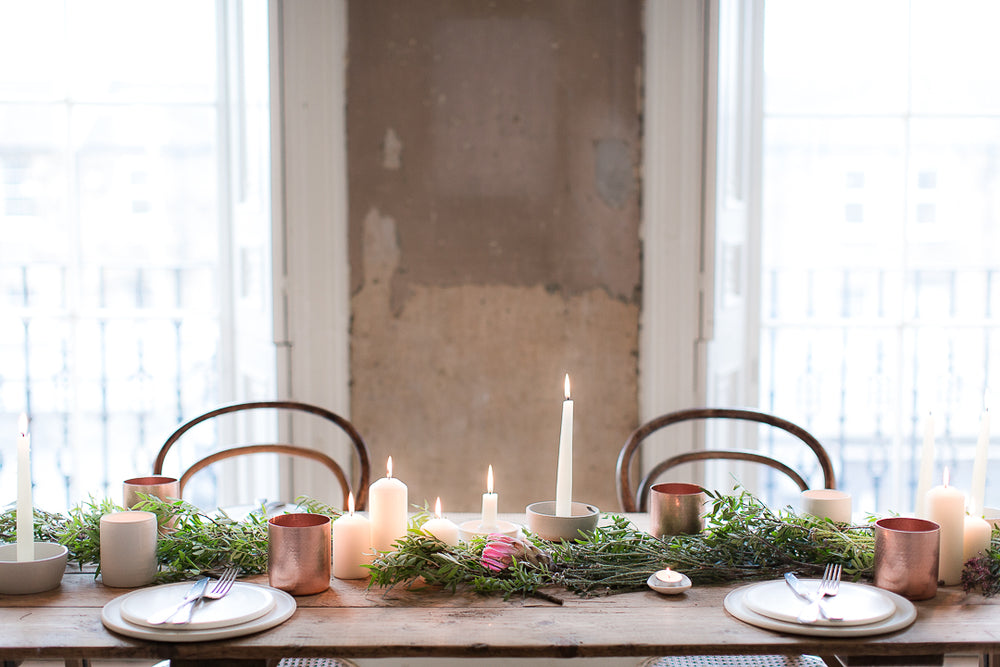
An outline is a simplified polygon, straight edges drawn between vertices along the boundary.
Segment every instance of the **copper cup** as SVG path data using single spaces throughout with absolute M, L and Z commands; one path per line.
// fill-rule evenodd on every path
M 126 480 L 123 485 L 123 496 L 124 506 L 129 510 L 142 500 L 140 494 L 154 496 L 164 501 L 180 498 L 179 481 L 175 478 L 163 476 L 149 476 L 147 477 L 139 477 Z
M 270 585 L 294 595 L 308 595 L 322 592 L 329 587 L 331 571 L 331 519 L 325 515 L 305 513 L 278 515 L 268 520 L 268 576 Z
M 940 525 L 932 521 L 908 517 L 890 517 L 875 521 L 874 570 L 874 582 L 876 586 L 903 596 L 911 600 L 922 600 L 935 597 L 937 588 L 940 541 Z
M 657 537 L 699 533 L 703 527 L 703 517 L 704 507 L 707 497 L 701 486 L 687 483 L 662 483 L 651 486 L 649 500 L 650 522 L 650 533 Z

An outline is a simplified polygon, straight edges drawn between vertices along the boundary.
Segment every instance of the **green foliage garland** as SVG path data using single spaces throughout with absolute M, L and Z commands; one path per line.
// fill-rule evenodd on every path
M 420 528 L 429 515 L 425 508 L 411 517 L 408 534 L 397 542 L 397 550 L 379 555 L 371 567 L 370 586 L 389 587 L 421 581 L 453 592 L 462 587 L 484 594 L 545 596 L 544 587 L 559 586 L 585 596 L 641 589 L 650 574 L 667 566 L 686 574 L 696 583 L 715 583 L 773 578 L 789 570 L 816 576 L 827 563 L 841 563 L 847 576 L 856 580 L 871 578 L 874 558 L 874 542 L 872 526 L 850 526 L 795 513 L 790 509 L 773 511 L 746 491 L 727 495 L 711 493 L 703 532 L 661 540 L 637 529 L 627 518 L 615 515 L 590 535 L 571 542 L 551 543 L 529 534 L 519 545 L 510 565 L 496 572 L 481 561 L 484 549 L 495 548 L 488 537 L 478 537 L 450 548 Z M 267 523 L 255 512 L 240 522 L 223 513 L 208 514 L 181 500 L 168 502 L 146 496 L 138 509 L 156 512 L 162 524 L 171 521 L 171 529 L 161 531 L 158 547 L 161 582 L 182 579 L 230 564 L 238 565 L 244 575 L 267 571 Z M 72 508 L 66 516 L 34 510 L 35 540 L 59 542 L 68 547 L 70 560 L 81 565 L 100 563 L 99 522 L 102 514 L 123 510 L 110 500 L 92 500 Z M 987 554 L 969 562 L 963 572 L 963 586 L 988 596 L 1000 594 L 1000 536 L 997 532 Z M 12 507 L 0 514 L 0 542 L 12 542 L 16 539 L 15 511 Z M 304 497 L 296 510 L 338 517 L 340 510 Z

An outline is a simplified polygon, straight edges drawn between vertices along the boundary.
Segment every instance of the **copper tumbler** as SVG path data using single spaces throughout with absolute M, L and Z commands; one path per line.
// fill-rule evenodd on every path
M 325 515 L 305 513 L 278 515 L 268 520 L 268 576 L 270 585 L 294 595 L 308 595 L 322 592 L 329 587 L 331 571 L 331 519 Z
M 923 600 L 936 596 L 938 574 L 940 527 L 936 522 L 910 517 L 890 517 L 876 521 L 874 531 L 874 584 L 878 587 L 898 594 L 911 600 Z
M 704 506 L 707 498 L 701 486 L 687 483 L 662 483 L 651 486 L 649 501 L 650 521 L 650 533 L 659 538 L 683 534 L 696 534 L 702 530 Z
M 165 501 L 180 498 L 179 482 L 175 478 L 163 476 L 149 476 L 127 479 L 123 484 L 123 499 L 125 508 L 130 509 L 141 501 L 140 494 L 154 496 Z

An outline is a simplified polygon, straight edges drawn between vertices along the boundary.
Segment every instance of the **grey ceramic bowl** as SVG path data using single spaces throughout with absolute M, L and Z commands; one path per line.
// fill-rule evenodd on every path
M 59 586 L 66 568 L 68 551 L 66 547 L 60 544 L 44 542 L 34 542 L 34 560 L 21 562 L 17 561 L 17 547 L 15 543 L 0 545 L 0 594 L 28 594 L 37 593 L 53 589 Z
M 600 515 L 599 509 L 593 505 L 577 502 L 571 502 L 572 517 L 560 517 L 555 515 L 555 501 L 542 501 L 528 505 L 526 509 L 528 529 L 537 536 L 550 541 L 563 540 L 568 541 L 582 538 L 580 532 L 589 533 L 596 528 Z

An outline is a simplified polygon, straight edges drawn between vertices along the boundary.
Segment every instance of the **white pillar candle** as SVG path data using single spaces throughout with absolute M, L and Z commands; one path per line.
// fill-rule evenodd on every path
M 928 518 L 940 525 L 939 580 L 946 585 L 954 585 L 960 583 L 963 563 L 964 535 L 965 524 L 964 495 L 958 490 L 948 485 L 948 472 L 947 467 L 944 472 L 943 485 L 930 489 L 927 494 L 927 504 Z
M 360 579 L 368 577 L 370 572 L 365 566 L 373 561 L 373 552 L 371 542 L 371 523 L 366 517 L 355 514 L 353 492 L 348 496 L 348 513 L 340 516 L 332 523 L 334 556 L 333 561 L 333 573 L 337 579 Z
M 34 561 L 34 542 L 30 450 L 30 435 L 28 431 L 28 415 L 21 413 L 18 424 L 19 432 L 17 443 L 18 477 L 16 512 L 16 553 L 18 561 Z
M 371 527 L 371 544 L 374 549 L 380 551 L 393 550 L 395 541 L 406 535 L 408 510 L 408 491 L 406 485 L 399 480 L 392 477 L 392 456 L 387 459 L 387 476 L 376 481 L 369 487 L 369 511 Z
M 456 546 L 459 541 L 459 528 L 454 522 L 442 517 L 441 502 L 440 497 L 438 497 L 435 506 L 435 516 L 424 523 L 422 529 L 444 543 L 450 546 Z
M 497 519 L 498 511 L 498 494 L 494 492 L 494 481 L 492 465 L 489 464 L 487 478 L 487 492 L 482 495 L 482 514 L 481 523 L 479 529 L 482 532 L 491 532 L 498 529 Z
M 917 516 L 923 518 L 927 518 L 926 495 L 930 488 L 933 473 L 935 450 L 934 440 L 935 424 L 932 412 L 928 414 L 925 425 L 923 445 L 916 497 L 916 505 L 915 512 Z
M 573 402 L 570 397 L 570 384 L 568 374 L 566 374 L 564 383 L 565 399 L 563 403 L 558 458 L 556 493 L 556 515 L 562 517 L 568 517 L 572 515 L 571 505 L 572 499 L 572 469 L 573 447 Z
M 986 473 L 988 462 L 988 455 L 990 424 L 990 414 L 987 406 L 982 413 L 980 429 L 974 461 L 972 477 L 970 511 L 976 516 L 982 516 L 985 505 L 984 501 L 985 495 Z
M 963 563 L 986 552 L 990 545 L 992 528 L 990 524 L 983 518 L 974 516 L 966 516 L 964 522 L 963 559 Z

